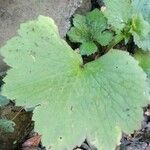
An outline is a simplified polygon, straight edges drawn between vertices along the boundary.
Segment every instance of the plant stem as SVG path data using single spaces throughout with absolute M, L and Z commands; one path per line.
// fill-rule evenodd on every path
M 124 39 L 124 35 L 122 34 L 118 34 L 120 35 L 116 35 L 114 39 L 110 44 L 106 50 L 105 52 L 107 52 L 119 43 Z

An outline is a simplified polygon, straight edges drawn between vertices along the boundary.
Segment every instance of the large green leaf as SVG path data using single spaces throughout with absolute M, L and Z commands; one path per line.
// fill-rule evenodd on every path
M 137 14 L 133 16 L 132 19 L 132 24 L 131 28 L 132 32 L 134 32 L 140 36 L 142 38 L 146 37 L 150 32 L 150 24 L 146 21 L 144 19 L 142 15 L 141 14 Z
M 58 30 L 53 21 L 47 17 L 40 16 L 37 20 L 22 24 L 19 32 L 19 36 L 17 36 L 8 41 L 7 45 L 1 48 L 1 52 L 5 59 L 4 59 L 7 64 L 12 67 L 7 73 L 7 75 L 4 80 L 5 84 L 3 88 L 3 94 L 12 99 L 16 99 L 17 104 L 29 107 L 37 106 L 34 112 L 35 130 L 42 134 L 42 142 L 48 149 L 57 150 L 70 150 L 77 145 L 79 145 L 87 138 L 100 150 L 114 150 L 115 146 L 119 142 L 122 130 L 127 133 L 131 132 L 140 126 L 142 117 L 142 109 L 141 107 L 148 103 L 147 90 L 146 75 L 135 60 L 126 52 L 116 50 L 112 50 L 100 58 L 92 62 L 83 65 L 82 59 L 80 55 L 76 53 L 68 46 L 66 42 L 62 40 L 58 34 Z
M 116 29 L 122 30 L 128 23 L 130 20 L 132 16 L 132 12 L 131 1 L 129 0 L 104 0 L 104 2 L 106 6 L 106 11 L 105 9 L 104 13 L 108 20 L 109 25 L 110 24 Z
M 91 41 L 91 35 L 90 35 L 86 21 L 86 17 L 81 15 L 76 14 L 74 17 L 73 22 L 74 27 L 70 28 L 72 29 L 66 34 L 68 35 L 70 40 L 73 42 L 77 42 L 82 43 Z
M 136 13 L 137 13 L 141 12 L 145 20 L 149 22 L 150 24 L 150 0 L 132 0 L 132 5 Z

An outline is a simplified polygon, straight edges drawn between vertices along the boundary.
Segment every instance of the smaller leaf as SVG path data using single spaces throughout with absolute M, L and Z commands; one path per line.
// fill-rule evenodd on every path
M 13 121 L 5 119 L 0 119 L 0 131 L 6 133 L 10 133 L 14 132 L 14 128 L 15 124 Z
M 83 55 L 90 55 L 96 52 L 97 51 L 97 47 L 94 42 L 84 42 L 80 47 L 80 54 Z
M 70 41 L 74 42 L 75 43 L 81 43 L 89 41 L 90 40 L 86 40 L 88 39 L 87 36 L 88 38 L 88 33 L 84 32 L 85 31 L 81 29 L 81 30 L 77 28 L 74 27 L 73 26 L 67 34 L 69 37 Z
M 95 34 L 95 37 L 94 37 L 99 44 L 103 46 L 105 46 L 109 44 L 111 42 L 113 38 L 113 33 L 112 33 L 108 31 L 104 31 L 103 33 L 99 34 Z
M 141 49 L 145 51 L 150 51 L 150 33 L 144 38 L 142 38 L 135 33 L 133 33 L 135 45 L 136 44 L 139 48 L 143 48 Z
M 144 20 L 143 16 L 141 14 L 137 14 L 133 16 L 132 21 L 131 33 L 135 32 L 137 35 L 141 36 L 141 38 L 145 38 L 148 34 L 149 32 L 150 34 L 150 26 L 148 22 Z
M 150 51 L 150 24 L 146 21 L 144 19 L 142 15 L 140 14 L 136 15 L 132 18 L 132 26 L 130 32 L 133 35 L 135 44 L 140 48 L 141 48 L 145 51 Z
M 81 55 L 90 55 L 96 52 L 97 50 L 96 44 L 93 43 L 99 43 L 99 44 L 103 46 L 104 46 L 108 45 L 110 41 L 111 41 L 113 36 L 112 32 L 108 31 L 105 31 L 108 29 L 107 20 L 101 11 L 97 9 L 94 10 L 88 13 L 87 14 L 86 16 L 76 15 L 75 16 L 74 20 L 73 18 L 73 23 L 74 27 L 72 27 L 70 31 L 67 34 L 72 42 L 77 42 L 82 44 L 80 47 L 81 51 Z M 89 48 L 87 47 L 88 45 L 89 47 Z M 91 50 L 89 49 L 92 48 Z M 87 49 L 87 53 L 86 51 Z
M 74 14 L 73 23 L 73 24 L 75 27 L 80 29 L 82 27 L 83 28 L 87 28 L 86 23 L 86 17 L 78 14 L 76 14 L 75 16 Z M 84 25 L 85 25 L 85 26 L 84 27 Z
M 106 10 L 104 11 L 104 15 L 107 17 L 108 21 L 109 24 L 113 26 L 115 30 L 122 30 L 128 23 L 131 18 L 132 10 L 131 4 L 130 0 L 104 0 L 104 2 L 106 6 Z

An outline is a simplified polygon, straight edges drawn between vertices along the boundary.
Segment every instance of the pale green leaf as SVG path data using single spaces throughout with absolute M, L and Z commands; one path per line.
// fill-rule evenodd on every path
M 96 9 L 92 11 L 88 13 L 87 12 L 86 18 L 87 24 L 90 32 L 92 36 L 92 37 L 96 34 L 98 33 L 96 32 L 100 33 L 105 30 L 106 30 L 108 25 L 107 24 L 107 19 L 106 19 L 101 11 L 97 9 Z
M 80 29 L 80 28 L 84 29 L 85 28 L 86 29 L 87 28 L 86 23 L 86 17 L 78 14 L 74 15 L 73 21 L 73 25 L 77 28 Z
M 92 62 L 83 65 L 83 63 L 80 55 L 76 53 L 68 46 L 66 42 L 62 40 L 58 34 L 58 30 L 53 21 L 47 17 L 40 16 L 38 20 L 32 21 L 22 25 L 19 31 L 19 35 L 8 41 L 7 45 L 2 48 L 1 52 L 5 59 L 4 59 L 7 64 L 12 67 L 7 73 L 7 75 L 4 80 L 5 84 L 3 88 L 3 94 L 12 99 L 16 99 L 17 104 L 28 107 L 39 105 L 34 112 L 33 118 L 35 121 L 35 131 L 42 135 L 42 141 L 47 149 L 56 150 L 72 150 L 76 145 L 80 145 L 84 140 L 86 138 L 100 150 L 114 150 L 120 139 L 122 130 L 127 133 L 131 132 L 135 129 L 140 127 L 142 116 L 142 107 L 148 103 L 147 94 L 147 90 L 146 75 L 138 65 L 137 61 L 126 52 L 115 50 L 110 50 L 107 54 Z
M 139 61 L 140 66 L 145 70 L 143 71 L 146 71 L 150 69 L 150 52 L 145 52 L 141 50 L 137 50 L 135 54 L 134 53 L 135 58 Z
M 146 21 L 144 19 L 142 15 L 141 14 L 137 14 L 132 17 L 131 34 L 133 32 L 135 32 L 139 37 L 144 38 L 150 33 L 150 24 Z
M 142 15 L 140 14 L 136 14 L 138 15 L 133 16 L 132 20 L 132 24 L 130 32 L 133 35 L 135 44 L 140 48 L 141 48 L 146 51 L 150 51 L 150 24 L 146 21 L 144 19 Z
M 144 38 L 143 38 L 134 32 L 132 33 L 134 37 L 134 41 L 136 45 L 140 48 L 142 48 L 142 50 L 146 51 L 150 51 L 150 33 Z
M 101 34 L 95 34 L 94 37 L 98 43 L 102 45 L 102 46 L 106 46 L 107 45 L 113 40 L 113 34 L 112 33 L 108 31 L 105 31 Z
M 82 48 L 84 49 L 84 54 L 89 55 L 96 51 L 98 48 L 94 48 L 95 46 L 97 45 L 93 44 L 86 44 L 89 43 L 98 43 L 103 46 L 105 46 L 109 44 L 113 37 L 113 33 L 112 32 L 107 30 L 108 29 L 107 20 L 104 16 L 102 12 L 100 10 L 96 9 L 88 13 L 87 14 L 86 16 L 76 15 L 75 16 L 73 20 L 73 25 L 74 25 L 67 34 L 72 42 L 77 42 L 82 44 L 81 47 Z M 86 52 L 84 47 L 86 47 L 87 51 L 87 54 Z M 90 47 L 88 48 L 87 46 L 89 45 Z M 92 48 L 91 50 L 88 49 Z M 93 52 L 93 48 L 95 49 L 94 50 Z M 91 53 L 88 52 L 91 51 Z
M 145 20 L 149 22 L 150 24 L 150 0 L 132 0 L 132 5 L 135 11 L 135 13 L 137 13 L 141 12 Z
M 97 47 L 94 42 L 83 42 L 85 43 L 81 44 L 80 49 L 80 54 L 83 55 L 88 55 L 86 56 L 93 54 L 97 51 Z
M 86 23 L 86 17 L 81 15 L 75 15 L 73 21 L 74 27 L 71 28 L 69 32 L 68 30 L 67 36 L 68 35 L 70 40 L 73 42 L 78 42 L 80 43 L 87 42 L 91 41 L 91 35 L 90 35 L 88 27 Z
M 122 30 L 128 23 L 130 20 L 132 16 L 132 9 L 130 0 L 104 0 L 104 2 L 106 6 L 106 11 L 105 9 L 104 13 L 108 20 L 108 23 L 114 27 L 116 29 Z
M 113 33 L 107 30 L 106 32 L 106 29 L 108 29 L 107 20 L 102 13 L 103 12 L 101 12 L 97 9 L 95 9 L 95 10 L 91 12 L 86 15 L 87 22 L 89 29 L 89 30 L 91 34 L 92 40 L 96 41 L 97 42 L 101 45 L 104 46 L 108 45 L 113 38 Z
M 90 37 L 88 32 L 81 29 L 81 30 L 77 28 L 73 27 L 68 31 L 67 35 L 68 35 L 71 42 L 78 43 L 82 43 L 91 41 Z

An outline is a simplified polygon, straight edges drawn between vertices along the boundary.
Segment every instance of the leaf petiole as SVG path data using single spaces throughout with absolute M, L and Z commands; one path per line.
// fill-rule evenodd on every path
M 124 39 L 124 35 L 122 34 L 117 34 L 114 38 L 112 42 L 108 45 L 108 47 L 105 52 L 107 52 L 111 49 L 118 44 Z

